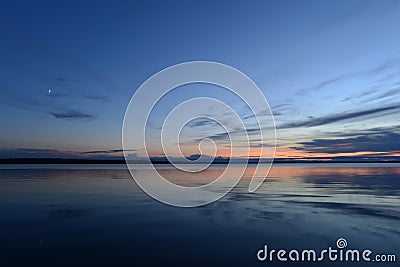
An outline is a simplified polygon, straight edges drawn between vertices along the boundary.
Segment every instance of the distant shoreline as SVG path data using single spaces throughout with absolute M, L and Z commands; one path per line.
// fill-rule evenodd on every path
M 10 158 L 6 159 L 0 159 L 0 164 L 126 164 L 125 160 L 89 159 L 73 159 L 51 158 Z M 329 160 L 301 159 L 275 159 L 273 163 L 277 164 L 284 163 L 349 163 L 400 163 L 400 160 L 377 160 L 373 159 L 369 160 L 357 160 L 333 159 Z M 152 160 L 152 164 L 171 164 L 167 161 L 157 160 Z M 228 164 L 229 160 L 222 160 L 211 163 L 214 164 Z M 248 164 L 257 164 L 259 160 L 249 160 Z M 142 164 L 145 162 L 132 162 L 132 164 Z

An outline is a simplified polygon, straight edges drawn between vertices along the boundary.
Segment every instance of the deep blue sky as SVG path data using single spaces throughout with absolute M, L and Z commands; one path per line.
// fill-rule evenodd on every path
M 121 131 L 123 116 L 131 96 L 141 83 L 161 69 L 182 62 L 196 60 L 216 61 L 230 65 L 244 72 L 257 83 L 266 96 L 274 112 L 278 131 L 278 156 L 347 155 L 371 154 L 400 155 L 400 130 L 398 121 L 400 85 L 400 1 L 255 1 L 248 3 L 244 1 L 145 1 L 139 2 L 117 1 L 3 1 L 0 10 L 0 92 L 1 132 L 0 157 L 35 156 L 91 156 L 119 155 L 113 152 L 121 149 Z M 217 134 L 220 129 L 208 126 L 209 135 Z M 212 95 L 213 89 L 203 89 Z M 85 153 L 102 150 L 105 153 Z

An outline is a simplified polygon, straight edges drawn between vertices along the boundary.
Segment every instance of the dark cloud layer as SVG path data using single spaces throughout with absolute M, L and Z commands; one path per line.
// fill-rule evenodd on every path
M 0 149 L 0 158 L 56 158 L 60 157 L 67 158 L 65 157 L 72 158 L 80 157 L 83 155 L 79 152 L 67 151 L 63 151 L 55 149 L 45 149 L 25 148 L 12 148 L 8 149 Z
M 54 116 L 54 118 L 59 119 L 91 119 L 95 117 L 92 115 L 77 111 L 74 111 L 70 110 L 72 111 L 60 112 L 51 112 L 50 114 Z
M 124 150 L 120 149 L 115 149 L 111 150 L 102 150 L 90 151 L 82 152 L 85 154 L 109 154 L 118 153 L 122 153 Z M 135 152 L 139 150 L 130 149 L 132 150 L 125 150 L 125 151 L 131 152 Z
M 388 153 L 397 151 L 400 152 L 400 133 L 394 133 L 388 132 L 379 134 L 366 135 L 355 137 L 336 139 L 315 139 L 311 141 L 304 142 L 298 143 L 302 146 L 292 148 L 296 150 L 300 150 L 312 153 L 330 153 L 334 154 L 341 153 L 351 153 L 367 151 L 370 152 L 383 152 Z
M 92 159 L 112 159 L 116 157 L 121 157 L 122 155 L 115 154 L 124 152 L 122 149 L 101 150 L 91 151 L 72 151 L 52 149 L 47 149 L 25 148 L 6 148 L 4 149 L 0 149 L 0 158 L 74 158 L 81 159 L 79 158 Z M 133 152 L 138 150 L 124 150 L 128 152 Z

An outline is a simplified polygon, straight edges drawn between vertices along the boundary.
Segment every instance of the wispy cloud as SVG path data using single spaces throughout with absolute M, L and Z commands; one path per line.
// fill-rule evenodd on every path
M 208 119 L 198 119 L 194 120 L 189 123 L 188 122 L 188 126 L 192 128 L 197 127 L 202 127 L 207 126 L 211 127 L 215 126 L 219 126 L 220 125 L 216 122 L 212 120 Z
M 372 102 L 373 101 L 385 99 L 396 96 L 400 94 L 400 88 L 396 88 L 389 90 L 385 92 L 381 93 L 377 95 L 372 96 L 364 101 L 364 103 Z
M 29 97 L 23 94 L 18 94 L 12 90 L 6 90 L 1 99 L 0 97 L 0 103 L 2 104 L 27 110 L 40 112 L 45 113 L 52 115 L 56 119 L 94 119 L 95 116 L 84 112 L 68 108 L 65 104 L 58 101 L 46 101 L 44 97 L 48 96 L 57 98 L 70 97 L 70 95 L 59 93 L 52 93 L 45 96 L 37 97 Z
M 375 67 L 364 72 L 361 72 L 361 74 L 364 74 L 369 76 L 372 75 L 377 75 L 392 69 L 394 67 L 398 65 L 399 65 L 400 62 L 398 58 L 396 59 L 392 59 L 385 62 Z
M 95 100 L 99 101 L 108 102 L 110 101 L 110 98 L 105 96 L 85 96 L 82 98 L 89 100 Z
M 352 96 L 349 96 L 341 100 L 343 102 L 345 102 L 355 99 L 359 100 L 367 96 L 369 96 L 377 92 L 377 90 L 376 88 L 372 88 L 374 89 L 367 90 Z
M 379 87 L 373 87 L 373 88 L 345 98 L 341 100 L 343 102 L 352 101 L 354 100 L 361 103 L 367 103 L 375 101 L 379 101 L 385 98 L 388 98 L 396 96 L 400 94 L 400 87 L 398 87 L 399 82 L 396 82 L 391 85 L 383 89 L 379 89 Z
M 299 90 L 296 94 L 297 95 L 304 95 L 306 92 L 311 91 L 316 91 L 321 89 L 327 86 L 335 83 L 348 77 L 346 76 L 348 75 L 344 75 L 323 81 L 313 86 Z
M 82 82 L 82 80 L 78 79 L 72 79 L 64 77 L 58 77 L 54 79 L 56 80 L 55 81 L 62 83 L 65 82 L 72 83 L 70 82 L 77 83 Z
M 392 59 L 372 68 L 365 70 L 357 71 L 355 72 L 342 74 L 332 78 L 324 80 L 312 86 L 305 88 L 299 90 L 295 95 L 305 95 L 309 92 L 316 91 L 320 90 L 324 88 L 341 82 L 350 80 L 355 78 L 364 79 L 367 77 L 370 78 L 383 78 L 381 77 L 389 72 L 392 78 L 397 78 L 397 75 L 392 75 L 395 68 L 400 65 L 400 59 Z M 366 88 L 364 92 L 356 95 L 347 97 L 342 100 L 344 102 L 356 98 L 364 97 L 369 95 L 378 91 L 377 88 L 369 89 Z M 387 76 L 383 79 L 375 80 L 375 82 L 382 82 L 387 80 Z
M 398 112 L 396 111 L 400 108 L 399 104 L 390 106 L 377 108 L 366 110 L 352 112 L 329 115 L 324 117 L 314 118 L 309 120 L 296 122 L 290 122 L 282 124 L 276 128 L 280 129 L 294 128 L 305 127 L 314 127 L 334 123 L 346 120 L 350 120 L 369 115 L 386 112 L 387 111 L 393 111 Z
M 61 98 L 62 97 L 69 97 L 70 95 L 62 93 L 47 93 L 46 96 L 49 97 L 57 97 Z
M 323 132 L 324 136 L 328 136 L 332 138 L 348 138 L 366 135 L 373 135 L 387 133 L 393 133 L 400 132 L 400 125 L 395 125 L 391 126 L 375 127 L 371 128 L 361 129 L 355 130 L 357 129 L 352 129 L 348 131 L 335 131 Z
M 207 138 L 209 138 L 215 141 L 225 141 L 229 140 L 229 135 L 231 134 L 224 132 L 226 133 L 219 133 L 207 136 Z M 194 140 L 197 142 L 198 142 L 204 139 L 202 138 Z

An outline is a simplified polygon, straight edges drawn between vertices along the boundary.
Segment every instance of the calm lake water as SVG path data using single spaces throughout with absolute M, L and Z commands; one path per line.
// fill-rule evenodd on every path
M 0 165 L 0 266 L 209 266 L 306 266 L 310 265 L 355 266 L 400 266 L 400 164 L 276 164 L 260 189 L 254 194 L 247 194 L 248 176 L 252 171 L 250 167 L 238 186 L 221 200 L 206 206 L 195 208 L 176 208 L 161 203 L 151 198 L 138 188 L 124 165 Z M 335 247 L 337 238 L 346 238 L 349 248 L 362 250 L 369 249 L 375 254 L 396 254 L 397 263 L 355 263 L 341 262 L 305 263 L 258 262 L 256 252 L 267 244 L 271 249 L 311 249 L 320 250 Z M 215 166 L 203 173 L 188 179 L 187 175 L 163 165 L 160 170 L 174 182 L 185 185 L 206 183 L 221 171 L 224 166 Z

